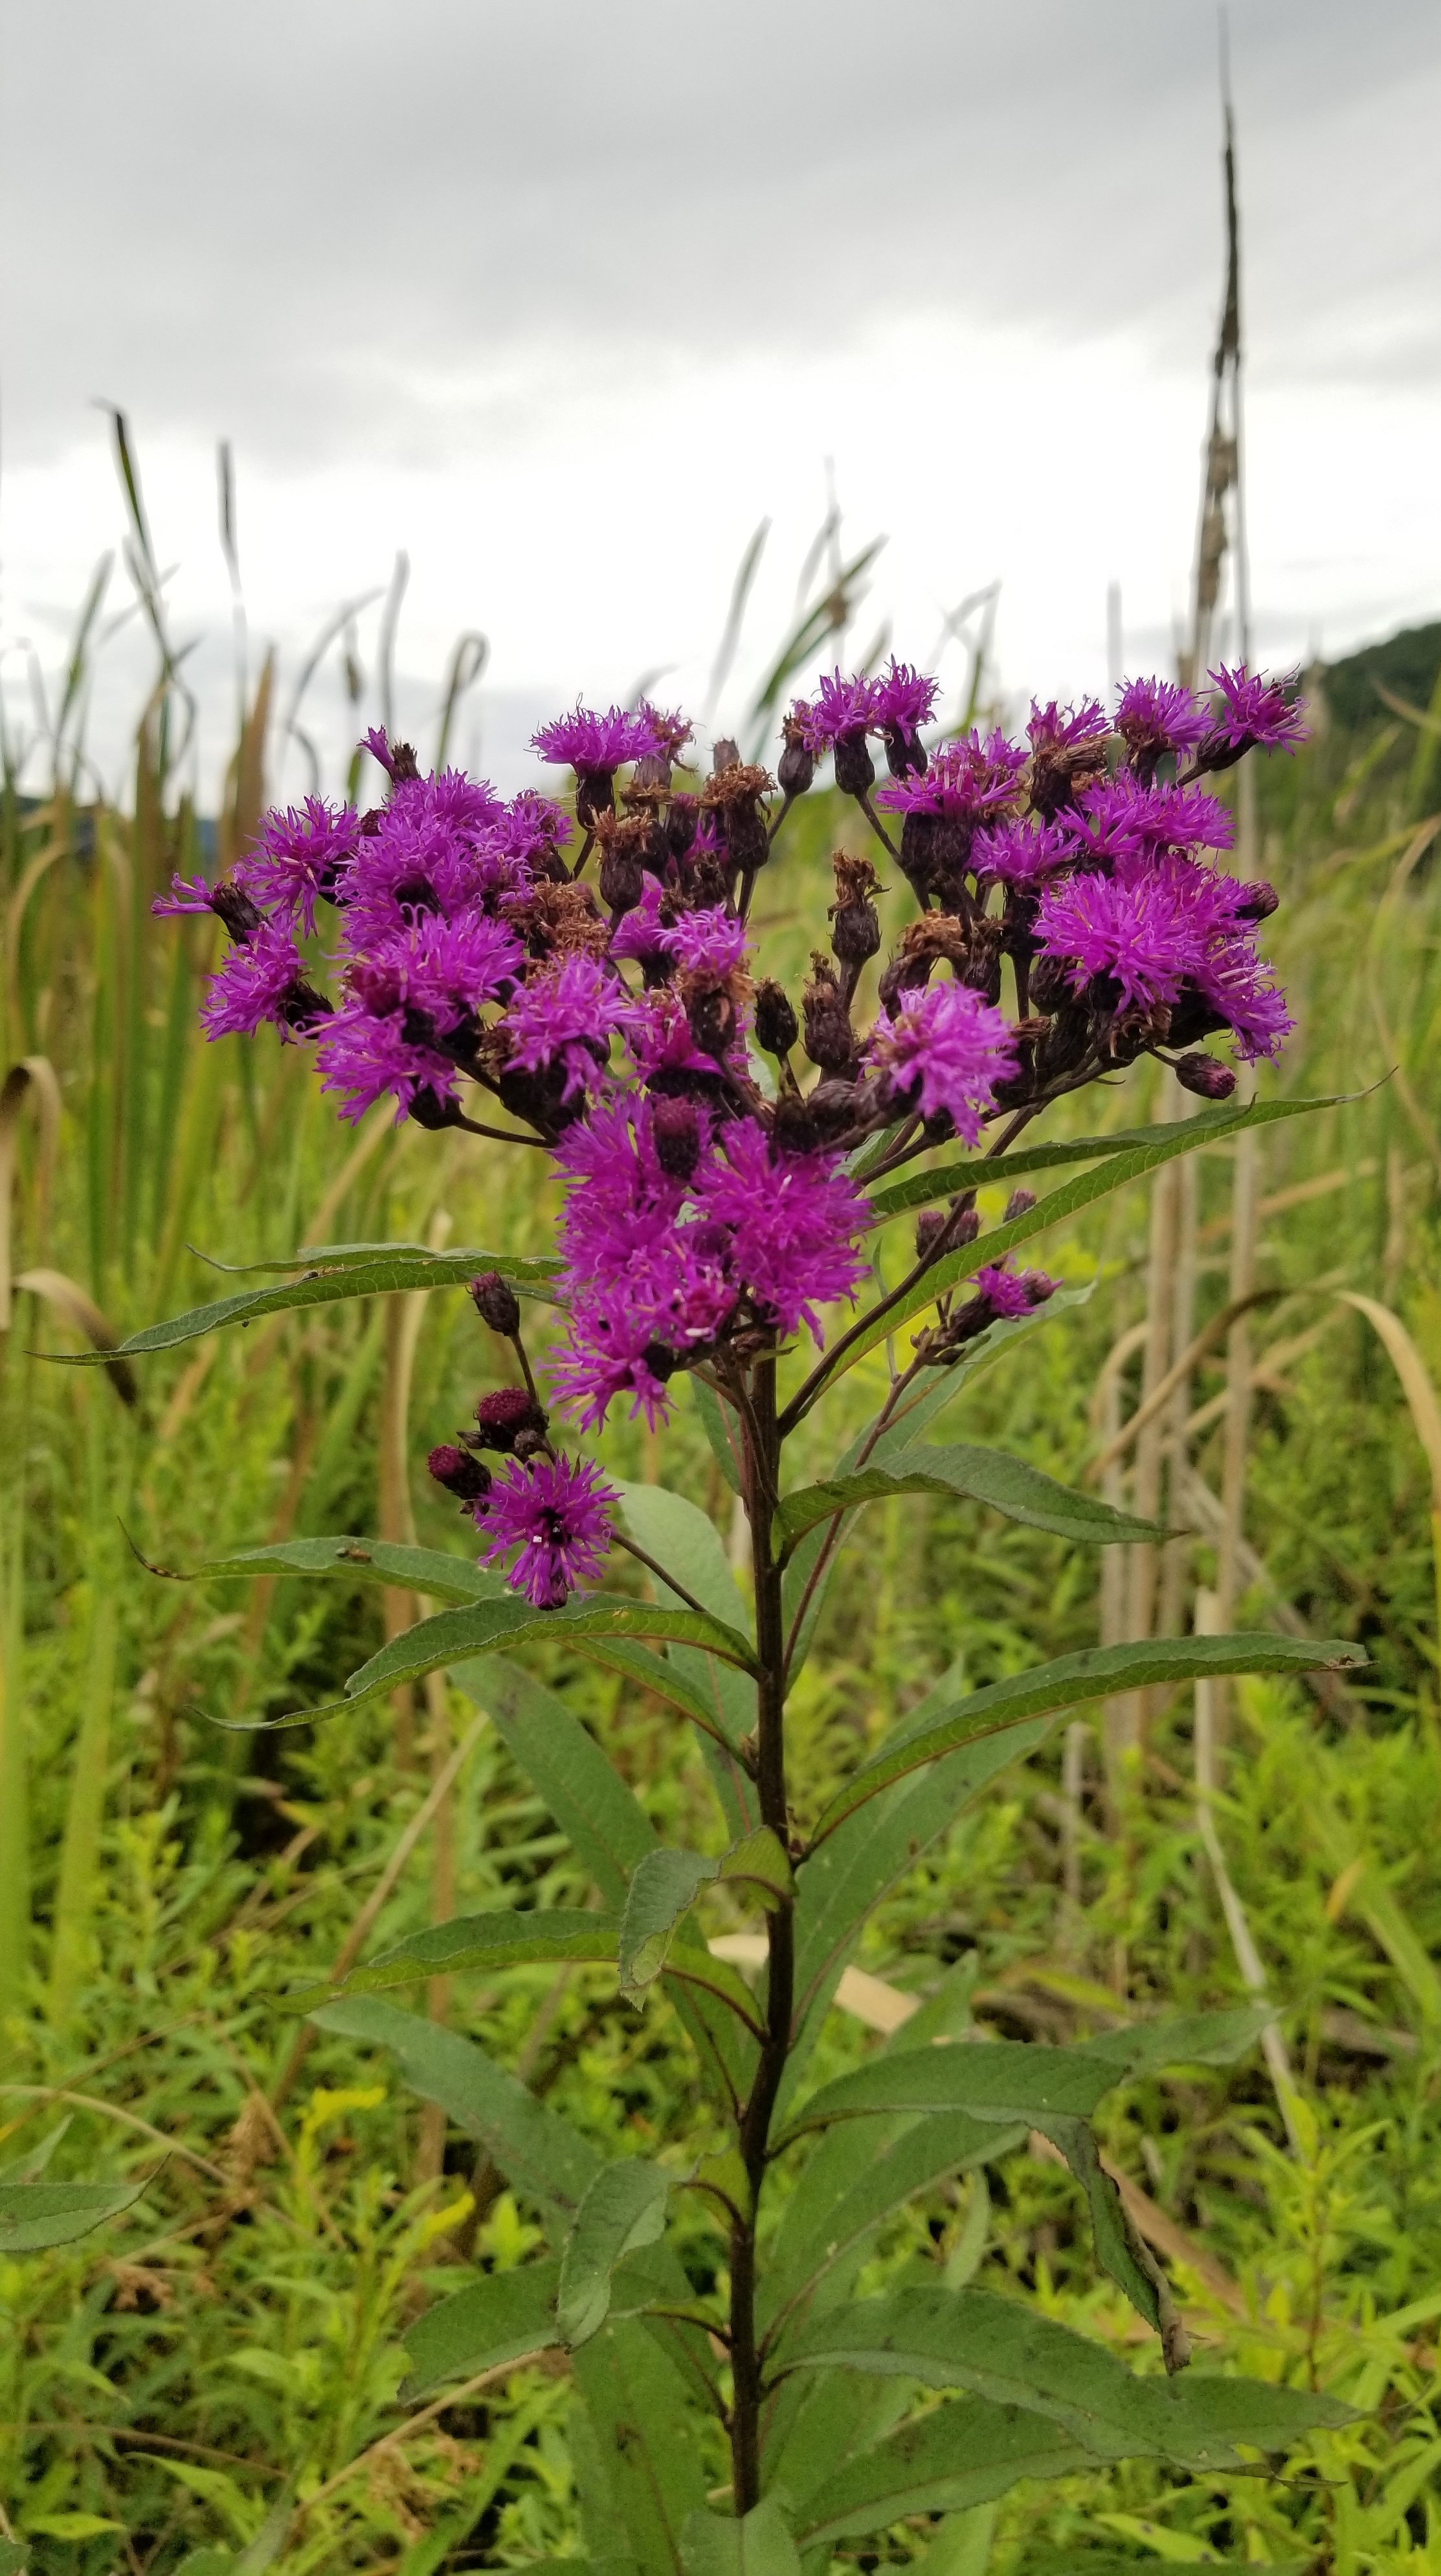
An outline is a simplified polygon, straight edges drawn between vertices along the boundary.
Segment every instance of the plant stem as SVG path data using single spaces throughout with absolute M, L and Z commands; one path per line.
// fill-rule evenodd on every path
M 749 2209 L 731 2228 L 730 2336 L 733 2380 L 731 2427 L 734 2511 L 741 2517 L 759 2501 L 762 2380 L 755 2317 L 756 2243 L 760 2197 L 765 2177 L 771 2121 L 790 2049 L 794 1978 L 793 1904 L 788 1897 L 768 1915 L 769 1958 L 765 2026 L 750 2091 L 739 2117 L 738 2147 L 749 2181 Z M 757 1782 L 762 1819 L 787 1843 L 788 1827 L 784 1739 L 785 1651 L 780 1568 L 773 1563 L 771 1524 L 779 1482 L 780 1435 L 776 1413 L 776 1363 L 770 1356 L 757 1362 L 746 1412 L 745 1503 L 751 1527 L 756 1598 L 757 1686 Z

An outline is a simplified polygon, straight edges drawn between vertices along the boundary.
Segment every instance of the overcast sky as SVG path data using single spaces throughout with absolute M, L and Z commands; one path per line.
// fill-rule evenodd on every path
M 886 536 L 851 644 L 889 620 L 898 650 L 923 659 L 961 597 L 999 579 L 998 676 L 1016 694 L 1104 682 L 1107 583 L 1121 583 L 1126 667 L 1169 662 L 1188 583 L 1209 362 L 1222 280 L 1216 11 L 1211 0 L 826 0 L 609 0 L 246 0 L 0 0 L 0 670 L 13 725 L 31 721 L 27 649 L 52 676 L 94 562 L 125 533 L 102 403 L 129 414 L 177 637 L 191 641 L 208 793 L 232 706 L 229 590 L 216 534 L 215 442 L 232 441 L 251 649 L 274 638 L 289 676 L 340 601 L 385 585 L 401 548 L 412 565 L 397 641 L 401 712 L 425 729 L 454 634 L 483 628 L 492 659 L 459 741 L 513 785 L 524 731 L 575 692 L 615 694 L 662 666 L 666 693 L 701 701 L 737 560 L 761 518 L 773 523 L 724 713 L 738 717 L 788 619 L 833 462 L 848 548 Z M 1441 189 L 1441 10 L 1403 0 L 1232 0 L 1230 30 L 1243 194 L 1250 512 L 1257 644 L 1277 661 L 1441 613 Z M 96 751 L 112 769 L 146 666 L 134 620 L 107 644 L 93 722 Z M 347 725 L 333 653 L 307 707 L 332 776 Z M 359 626 L 369 670 L 378 611 Z

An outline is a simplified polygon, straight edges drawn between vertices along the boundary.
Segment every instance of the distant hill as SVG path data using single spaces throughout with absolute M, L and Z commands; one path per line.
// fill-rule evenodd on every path
M 1441 621 L 1403 631 L 1322 668 L 1326 705 L 1335 722 L 1349 729 L 1366 726 L 1389 711 L 1377 690 L 1376 682 L 1420 709 L 1427 709 L 1441 669 Z

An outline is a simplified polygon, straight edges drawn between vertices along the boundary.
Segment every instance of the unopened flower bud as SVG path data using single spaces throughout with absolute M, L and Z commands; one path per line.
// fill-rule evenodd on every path
M 469 1282 L 469 1293 L 481 1318 L 494 1332 L 512 1339 L 520 1329 L 521 1310 L 514 1292 L 507 1281 L 495 1270 L 477 1276 Z
M 525 1388 L 504 1387 L 481 1398 L 476 1407 L 478 1430 L 476 1445 L 483 1449 L 493 1449 L 503 1454 L 514 1452 L 520 1435 L 529 1432 L 543 1436 L 546 1428 L 546 1416 Z
M 738 743 L 733 738 L 719 738 L 714 742 L 711 775 L 718 778 L 724 771 L 740 766 L 741 758 Z
M 1237 1087 L 1235 1071 L 1203 1052 L 1193 1052 L 1174 1060 L 1173 1070 L 1179 1083 L 1190 1092 L 1204 1099 L 1218 1102 L 1228 1099 Z
M 405 742 L 398 742 L 390 746 L 390 773 L 393 785 L 419 780 L 420 774 L 417 756 L 413 746 Z
M 247 944 L 254 932 L 261 927 L 263 917 L 251 898 L 229 880 L 223 878 L 212 889 L 210 899 L 211 910 L 219 917 L 230 936 L 240 945 Z
M 921 1212 L 916 1221 L 915 1234 L 915 1250 L 917 1261 L 924 1261 L 930 1256 L 946 1229 L 948 1219 L 946 1210 L 926 1209 Z
M 879 884 L 869 860 L 838 853 L 833 861 L 837 900 L 828 913 L 832 923 L 832 948 L 837 959 L 844 965 L 858 970 L 879 949 L 881 936 L 879 920 L 872 897 Z
M 834 745 L 834 765 L 836 785 L 844 793 L 857 798 L 866 794 L 874 782 L 875 769 L 868 749 L 864 730 L 839 734 Z
M 473 1505 L 488 1495 L 492 1482 L 490 1471 L 477 1459 L 457 1446 L 446 1444 L 431 1449 L 427 1462 L 429 1473 L 437 1482 L 464 1504 Z
M 1280 898 L 1274 886 L 1267 881 L 1257 880 L 1246 886 L 1243 900 L 1236 909 L 1239 918 L 1258 923 L 1272 916 L 1278 910 Z
M 669 1177 L 682 1182 L 689 1181 L 696 1170 L 702 1146 L 701 1126 L 694 1103 L 682 1097 L 662 1097 L 654 1102 L 653 1131 L 657 1160 Z
M 615 917 L 628 912 L 640 903 L 644 887 L 644 871 L 640 858 L 634 851 L 613 846 L 604 851 L 597 880 L 602 901 Z
M 755 996 L 754 1025 L 756 1040 L 764 1051 L 783 1058 L 797 1042 L 799 1025 L 795 1011 L 782 986 L 772 979 L 765 979 L 758 985 Z
M 521 1428 L 515 1435 L 511 1452 L 519 1462 L 523 1463 L 545 1448 L 546 1442 L 545 1432 L 532 1425 Z
M 1034 1208 L 1037 1202 L 1035 1193 L 1021 1186 L 1012 1192 L 1005 1209 L 1003 1221 L 1008 1223 L 1014 1221 Z
M 806 793 L 813 782 L 815 765 L 814 757 L 804 741 L 801 729 L 793 717 L 788 715 L 783 722 L 784 748 L 776 772 L 778 786 L 789 800 Z
M 853 1070 L 857 1054 L 856 1041 L 846 1004 L 830 963 L 818 953 L 813 956 L 813 974 L 803 993 L 805 1051 L 811 1061 L 825 1072 L 836 1074 Z
M 671 799 L 666 819 L 665 834 L 666 847 L 675 858 L 682 859 L 690 849 L 695 839 L 699 816 L 699 801 L 694 795 L 678 794 Z

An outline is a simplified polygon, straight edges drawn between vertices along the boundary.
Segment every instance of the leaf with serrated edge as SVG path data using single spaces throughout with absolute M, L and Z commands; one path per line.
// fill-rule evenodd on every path
M 562 2338 L 573 2350 L 587 2342 L 602 2326 L 609 2311 L 612 2273 L 624 2254 L 656 2243 L 663 2231 L 671 2177 L 640 2158 L 625 2158 L 604 2168 L 586 2192 L 562 2259 L 556 2314 Z
M 904 1729 L 845 1785 L 819 1818 L 810 1842 L 818 1845 L 852 1812 L 900 1777 L 980 1736 L 1007 1728 L 1021 1720 L 1140 1686 L 1212 1676 L 1358 1669 L 1369 1660 L 1363 1647 L 1341 1640 L 1296 1640 L 1257 1631 L 1221 1636 L 1204 1635 L 1083 1650 L 981 1689 L 917 1732 Z
M 148 2189 L 153 2176 L 137 2183 L 52 2182 L 40 2181 L 0 2184 L 0 2255 L 36 2252 L 71 2243 L 130 2208 Z
M 651 1983 L 665 1965 L 677 1926 L 691 1907 L 702 1886 L 726 1879 L 754 1886 L 763 1904 L 773 1903 L 793 1885 L 789 1859 L 772 1828 L 762 1827 L 720 1857 L 712 1859 L 665 1847 L 646 1856 L 632 1878 L 620 1932 L 618 1955 L 622 1990 L 635 1996 Z
M 1136 2377 L 1101 2344 L 1076 2334 L 1015 2301 L 973 2289 L 956 2291 L 911 2290 L 824 2313 L 810 2320 L 786 2358 L 786 2369 L 842 2367 L 868 2373 L 896 2373 L 928 2387 L 964 2389 L 995 2404 L 1017 2406 L 1053 2420 L 1098 2460 L 1149 2455 L 1202 2471 L 1241 2468 L 1242 2451 L 1277 2451 L 1319 2427 L 1335 2428 L 1353 2419 L 1350 2409 L 1330 2399 L 1244 2379 L 1226 2379 L 1186 2372 L 1172 2378 Z
M 271 1287 L 238 1292 L 143 1329 L 106 1354 L 43 1354 L 78 1364 L 141 1356 L 178 1347 L 211 1331 L 234 1325 L 243 1326 L 267 1316 L 365 1296 L 466 1285 L 478 1269 L 501 1267 L 518 1297 L 557 1302 L 541 1264 L 498 1262 L 495 1256 L 471 1250 L 447 1252 L 386 1246 L 368 1258 L 327 1257 L 316 1266 Z
M 846 1350 L 840 1370 L 828 1374 L 828 1382 L 856 1365 L 871 1349 L 899 1332 L 907 1322 L 933 1305 L 936 1298 L 1068 1216 L 1074 1215 L 1134 1180 L 1147 1176 L 1170 1160 L 1202 1144 L 1335 1103 L 1321 1100 L 1256 1103 L 1250 1110 L 1214 1113 L 1217 1123 L 1207 1126 L 1201 1117 L 1176 1121 L 1154 1132 L 1155 1141 L 1108 1156 L 1095 1167 L 1048 1194 L 1030 1210 L 994 1228 L 957 1252 L 944 1256 L 896 1303 L 882 1302 Z M 991 1177 L 1003 1181 L 1006 1168 L 993 1164 Z
M 1038 2415 L 971 2397 L 947 2402 L 900 2427 L 885 2440 L 843 2461 L 796 2510 L 799 2543 L 807 2550 L 887 2529 L 907 2516 L 961 2511 L 992 2500 L 1021 2480 L 1074 2474 L 1091 2466 L 1091 2455 L 1057 2426 Z
M 561 2341 L 554 2310 L 560 2274 L 559 2262 L 547 2260 L 484 2276 L 455 2295 L 430 2307 L 406 2329 L 403 2340 L 412 2369 L 400 2392 L 403 2403 L 414 2402 L 445 2382 L 472 2377 L 504 2362 L 533 2353 Z
M 777 1555 L 788 1554 L 805 1531 L 821 1521 L 867 1502 L 908 1494 L 936 1494 L 967 1497 L 987 1504 L 1014 1521 L 1083 1543 L 1108 1544 L 1164 1539 L 1168 1533 L 1156 1524 L 1121 1512 L 1096 1497 L 1071 1490 L 1028 1464 L 996 1449 L 966 1444 L 907 1450 L 888 1465 L 877 1463 L 784 1496 L 774 1521 Z
M 495 1970 L 546 1962 L 609 1963 L 616 1959 L 619 1919 L 584 1909 L 498 1910 L 467 1917 L 454 1917 L 415 1933 L 350 1973 L 341 1985 L 312 1985 L 285 1998 L 287 2009 L 305 2011 L 322 2002 L 354 1994 L 378 1993 L 440 1975 Z

